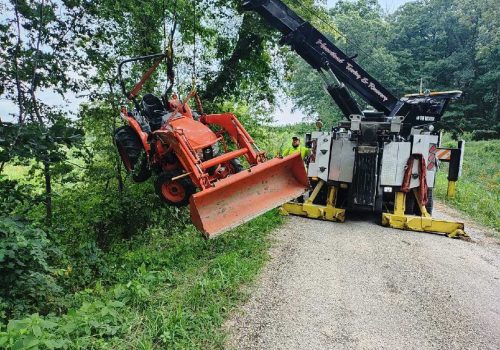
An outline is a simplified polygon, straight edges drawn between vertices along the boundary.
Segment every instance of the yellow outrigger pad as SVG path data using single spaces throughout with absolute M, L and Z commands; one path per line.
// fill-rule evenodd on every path
M 309 186 L 306 170 L 299 153 L 281 159 L 277 158 L 265 162 L 216 182 L 214 187 L 194 194 L 190 200 L 191 217 L 194 224 L 208 238 L 212 238 L 255 217 L 299 196 L 306 192 Z
M 420 232 L 440 233 L 452 238 L 469 237 L 465 232 L 463 223 L 432 218 L 430 214 L 426 210 L 425 206 L 419 203 L 419 207 L 421 212 L 421 216 L 409 215 L 405 215 L 406 197 L 405 193 L 400 192 L 396 192 L 395 199 L 394 213 L 382 213 L 382 225 L 398 229 L 408 230 Z M 419 197 L 415 189 L 414 191 L 418 199 Z

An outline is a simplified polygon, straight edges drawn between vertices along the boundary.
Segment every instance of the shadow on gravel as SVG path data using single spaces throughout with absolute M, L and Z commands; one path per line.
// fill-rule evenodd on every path
M 346 222 L 350 221 L 351 222 L 368 222 L 373 223 L 379 225 L 381 224 L 381 214 L 379 213 L 368 212 L 358 211 L 346 211 Z

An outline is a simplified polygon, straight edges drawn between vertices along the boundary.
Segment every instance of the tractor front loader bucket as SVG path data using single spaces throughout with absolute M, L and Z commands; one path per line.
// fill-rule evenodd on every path
M 208 238 L 212 238 L 230 229 L 250 220 L 263 213 L 303 194 L 309 186 L 307 175 L 304 164 L 299 154 L 294 154 L 282 159 L 276 158 L 260 164 L 216 182 L 214 187 L 194 194 L 190 200 L 191 217 L 194 224 Z

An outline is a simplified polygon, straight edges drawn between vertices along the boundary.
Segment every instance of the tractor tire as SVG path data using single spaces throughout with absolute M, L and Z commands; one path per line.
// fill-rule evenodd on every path
M 151 176 L 152 173 L 148 166 L 147 158 L 146 153 L 147 152 L 143 151 L 136 164 L 132 173 L 132 177 L 133 181 L 139 183 L 147 181 Z
M 117 148 L 125 168 L 127 172 L 132 174 L 132 178 L 134 182 L 143 182 L 149 179 L 151 175 L 151 171 L 148 167 L 146 154 L 142 144 L 138 136 L 130 126 L 123 126 L 115 130 L 114 137 L 114 142 Z
M 180 171 L 174 171 L 170 172 L 163 172 L 155 179 L 155 190 L 157 194 L 166 204 L 178 207 L 186 206 L 189 202 L 189 198 L 196 192 L 196 188 L 188 177 L 186 177 L 173 181 L 171 179 L 182 174 Z
M 229 162 L 232 168 L 233 168 L 234 174 L 238 173 L 244 170 L 244 169 L 239 159 L 235 158 L 229 161 Z

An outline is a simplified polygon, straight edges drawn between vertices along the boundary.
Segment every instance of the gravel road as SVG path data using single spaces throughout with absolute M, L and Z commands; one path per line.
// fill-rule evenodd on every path
M 230 336 L 226 347 L 240 349 L 485 349 L 500 349 L 500 240 L 484 236 L 484 229 L 466 221 L 466 230 L 472 235 L 472 242 L 451 239 L 437 235 L 415 233 L 384 228 L 375 223 L 379 220 L 351 216 L 342 224 L 288 217 L 285 225 L 273 234 L 274 242 L 270 252 L 271 258 L 254 288 L 249 301 L 238 310 L 225 325 Z M 435 216 L 448 218 L 458 216 L 456 212 L 437 203 Z

